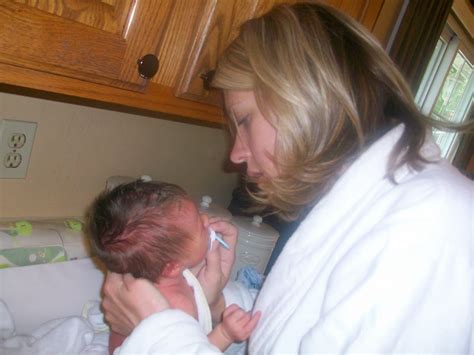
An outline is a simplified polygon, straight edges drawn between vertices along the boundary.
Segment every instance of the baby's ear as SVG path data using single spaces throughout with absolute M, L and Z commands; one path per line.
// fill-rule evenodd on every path
M 172 261 L 166 264 L 163 270 L 162 275 L 163 277 L 172 278 L 178 277 L 181 276 L 183 267 L 181 263 Z

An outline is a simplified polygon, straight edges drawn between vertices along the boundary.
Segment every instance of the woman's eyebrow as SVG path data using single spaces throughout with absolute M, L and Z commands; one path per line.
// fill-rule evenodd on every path
M 245 110 L 245 105 L 244 101 L 240 101 L 234 103 L 228 107 L 228 113 L 236 117 L 240 114 Z

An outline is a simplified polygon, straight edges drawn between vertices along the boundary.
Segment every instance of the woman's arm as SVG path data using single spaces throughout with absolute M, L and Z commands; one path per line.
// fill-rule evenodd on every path
M 208 305 L 210 306 L 212 320 L 213 324 L 215 324 L 219 323 L 222 319 L 223 311 L 224 313 L 226 303 L 225 300 L 223 293 L 221 293 L 218 297 L 216 301 L 212 304 Z
M 410 210 L 406 208 L 407 204 L 371 231 L 352 251 L 348 252 L 331 274 L 326 300 L 320 319 L 301 341 L 300 352 L 315 351 L 349 353 L 364 352 L 379 353 L 468 353 L 468 340 L 471 336 L 470 325 L 472 321 L 472 293 L 469 282 L 472 273 L 469 262 L 471 258 L 469 246 L 471 234 L 467 223 L 457 216 L 462 215 L 462 211 L 448 212 L 453 203 L 438 203 L 425 197 L 425 202 Z
M 195 318 L 179 310 L 169 309 L 151 315 L 145 319 L 134 329 L 132 333 L 124 342 L 122 346 L 115 351 L 115 355 L 126 354 L 180 354 L 184 353 L 195 354 L 221 354 L 220 350 L 209 342 L 206 335 Z

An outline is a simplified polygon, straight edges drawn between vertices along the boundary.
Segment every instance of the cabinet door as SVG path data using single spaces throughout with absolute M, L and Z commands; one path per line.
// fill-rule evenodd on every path
M 144 90 L 147 81 L 139 75 L 137 61 L 145 55 L 156 53 L 158 44 L 173 5 L 173 0 L 4 0 L 0 0 L 0 62 L 12 65 L 132 90 Z
M 210 91 L 206 88 L 205 76 L 216 67 L 217 59 L 222 52 L 231 41 L 237 35 L 239 27 L 243 22 L 253 16 L 257 8 L 258 0 L 203 0 L 205 3 L 204 15 L 196 34 L 195 40 L 190 51 L 181 80 L 177 87 L 176 94 L 179 97 L 193 100 L 203 102 L 207 104 L 219 105 L 219 97 L 216 92 Z

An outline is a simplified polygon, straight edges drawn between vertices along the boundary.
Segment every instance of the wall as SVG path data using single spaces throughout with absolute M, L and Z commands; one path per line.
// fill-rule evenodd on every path
M 224 173 L 222 169 L 228 146 L 224 130 L 118 112 L 4 93 L 0 93 L 0 118 L 38 122 L 27 178 L 23 179 L 0 179 L 0 217 L 30 217 L 77 216 L 82 215 L 91 200 L 104 188 L 107 177 L 114 175 L 138 176 L 146 174 L 154 178 L 179 184 L 196 198 L 203 194 L 210 194 L 217 203 L 227 205 L 231 198 L 231 192 L 237 182 L 236 174 Z

